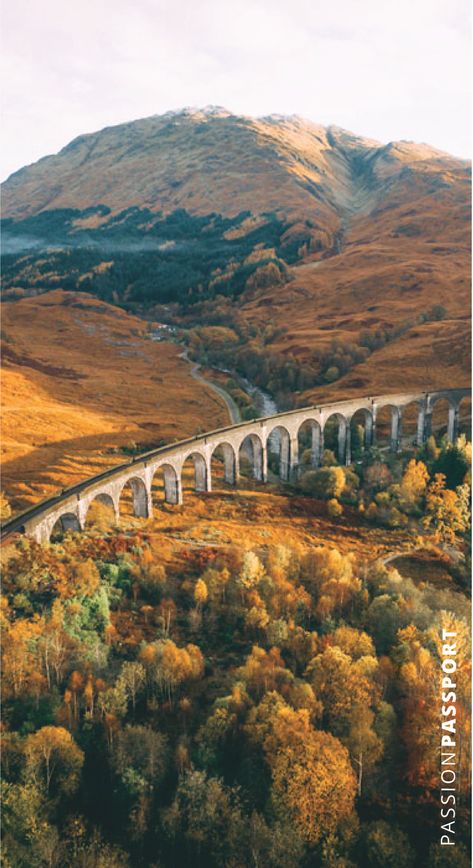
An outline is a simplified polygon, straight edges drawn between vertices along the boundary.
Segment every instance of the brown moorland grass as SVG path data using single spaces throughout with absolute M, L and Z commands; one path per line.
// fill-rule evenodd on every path
M 222 400 L 203 384 L 191 378 L 189 364 L 178 356 L 182 350 L 173 343 L 152 341 L 147 336 L 147 326 L 144 321 L 82 293 L 67 293 L 57 290 L 35 297 L 3 304 L 2 465 L 2 486 L 15 509 L 24 508 L 63 487 L 126 459 L 123 449 L 133 443 L 143 450 L 228 423 L 228 413 Z
M 435 196 L 422 196 L 422 182 L 415 176 L 409 180 L 412 188 L 404 197 L 399 190 L 386 194 L 382 209 L 347 219 L 339 254 L 326 257 L 314 254 L 292 269 L 292 280 L 283 287 L 258 290 L 242 307 L 248 322 L 264 324 L 270 319 L 277 326 L 286 326 L 287 332 L 271 345 L 272 351 L 290 354 L 303 363 L 315 350 L 328 350 L 334 339 L 343 344 L 356 343 L 362 333 L 395 328 L 402 332 L 397 338 L 371 354 L 365 363 L 358 365 L 335 382 L 307 391 L 301 398 L 304 402 L 349 397 L 361 392 L 365 394 L 468 386 L 470 382 L 471 357 L 470 342 L 470 222 L 468 189 L 460 184 L 447 188 L 440 187 Z M 428 313 L 435 304 L 445 308 L 444 320 L 418 323 L 419 317 Z
M 160 557 L 171 563 L 176 556 L 190 548 L 210 548 L 216 550 L 230 546 L 236 546 L 243 550 L 274 545 L 285 545 L 301 551 L 315 545 L 333 546 L 345 553 L 353 553 L 362 560 L 373 560 L 410 549 L 414 537 L 406 530 L 390 530 L 375 527 L 364 521 L 355 508 L 345 505 L 343 516 L 335 522 L 328 516 L 326 503 L 297 494 L 276 484 L 262 486 L 243 479 L 236 490 L 223 484 L 210 494 L 196 494 L 186 491 L 183 505 L 178 507 L 168 505 L 156 498 L 154 504 L 153 517 L 146 521 L 125 514 L 119 524 L 123 532 L 141 531 L 160 552 Z

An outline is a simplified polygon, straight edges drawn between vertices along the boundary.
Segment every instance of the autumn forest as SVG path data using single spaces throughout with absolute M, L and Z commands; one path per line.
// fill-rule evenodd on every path
M 46 126 L 68 120 L 49 140 L 59 152 L 39 159 L 36 124 L 27 162 L 2 184 L 2 524 L 3 715 L 2 722 L 3 868 L 467 868 L 469 861 L 471 739 L 470 735 L 471 405 L 470 396 L 470 166 L 467 160 L 410 140 L 425 109 L 446 127 L 439 105 L 442 81 L 428 101 L 425 30 L 435 21 L 441 31 L 442 76 L 447 66 L 444 33 L 461 29 L 448 4 L 448 21 L 408 3 L 406 26 L 397 4 L 372 3 L 364 21 L 358 4 L 298 4 L 279 4 L 311 54 L 283 67 L 290 38 L 278 21 L 277 3 L 242 3 L 209 57 L 205 9 L 220 19 L 232 3 L 166 3 L 166 28 L 155 3 L 117 3 L 95 34 L 94 20 L 107 4 L 73 3 L 50 23 L 52 39 L 23 38 L 47 18 L 48 0 L 20 17 L 13 68 L 22 71 L 17 94 L 34 93 L 35 68 L 23 52 L 35 48 L 73 88 L 64 115 L 37 100 Z M 200 66 L 227 89 L 225 70 L 240 25 L 245 65 L 250 42 L 262 65 L 249 90 L 273 86 L 272 106 L 296 106 L 305 94 L 314 112 L 328 86 L 339 81 L 342 99 L 326 113 L 344 123 L 348 86 L 360 68 L 368 71 L 367 85 L 351 92 L 359 133 L 296 115 L 269 114 L 258 118 L 214 106 L 163 112 L 173 77 L 180 81 L 189 33 L 198 45 L 187 102 Z M 389 85 L 374 99 L 369 90 L 391 56 L 393 84 L 400 75 L 398 57 L 419 14 L 414 66 L 426 75 L 422 88 L 404 69 L 406 96 Z M 255 436 L 220 444 L 213 452 L 206 432 L 251 419 L 269 434 L 257 455 Z M 376 62 L 365 53 L 365 36 L 389 8 L 385 32 L 404 26 L 399 45 L 376 38 Z M 138 38 L 137 55 L 152 58 L 146 82 L 122 56 L 114 34 L 123 22 L 125 50 Z M 321 429 L 309 418 L 285 432 L 265 416 L 316 407 Z M 364 63 L 347 63 L 346 19 L 351 11 L 362 38 L 354 41 Z M 440 793 L 453 770 L 441 766 L 442 732 L 454 743 L 454 793 Z M 96 36 L 96 67 L 73 61 L 81 31 L 87 49 Z M 365 138 L 361 95 L 373 112 L 373 128 L 399 137 Z M 175 445 L 182 454 L 174 469 L 148 455 Z M 112 76 L 121 63 L 127 82 L 100 92 L 96 77 Z M 122 99 L 126 90 L 137 112 L 141 92 L 148 93 L 147 115 L 136 121 Z M 162 50 L 173 14 L 177 15 L 178 50 Z M 396 126 L 390 96 L 411 111 L 404 125 Z M 94 116 L 75 110 L 79 99 L 100 103 Z M 206 445 L 199 464 L 188 443 L 196 436 Z M 309 72 L 327 42 L 319 80 Z M 155 18 L 139 31 L 141 6 Z M 287 84 L 295 68 L 302 75 L 297 90 Z M 440 813 L 453 800 L 454 824 Z M 452 100 L 450 122 L 465 117 Z M 27 0 L 8 6 L 13 17 Z
M 359 459 L 350 469 L 339 466 L 332 451 L 326 448 L 321 469 L 311 469 L 305 454 L 299 483 L 281 488 L 275 475 L 263 489 L 244 476 L 236 492 L 220 480 L 213 494 L 189 495 L 183 508 L 157 503 L 154 518 L 144 521 L 126 513 L 119 528 L 104 504 L 92 507 L 85 535 L 58 532 L 47 546 L 22 538 L 9 548 L 4 571 L 3 623 L 4 645 L 3 679 L 4 865 L 10 868 L 49 866 L 240 868 L 300 868 L 311 866 L 386 868 L 467 866 L 470 749 L 468 599 L 470 446 L 464 434 L 453 444 L 432 436 L 422 450 L 409 448 L 399 455 L 359 447 Z M 447 854 L 438 841 L 439 675 L 442 627 L 456 632 L 459 651 L 457 679 L 458 773 L 456 846 Z M 396 561 L 387 555 L 404 551 Z

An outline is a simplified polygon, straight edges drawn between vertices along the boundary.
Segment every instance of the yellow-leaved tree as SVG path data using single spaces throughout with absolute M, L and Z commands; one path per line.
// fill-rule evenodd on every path
M 455 490 L 445 488 L 446 476 L 438 472 L 428 487 L 426 495 L 426 514 L 423 520 L 424 527 L 433 530 L 435 538 L 440 542 L 453 545 L 457 542 L 457 537 L 466 531 L 470 523 L 469 494 L 469 486 L 463 485 Z
M 416 504 L 425 493 L 429 479 L 429 474 L 424 462 L 413 459 L 408 463 L 402 478 L 400 487 L 401 493 L 407 501 Z
M 335 832 L 339 825 L 352 816 L 357 785 L 347 749 L 330 733 L 314 729 L 310 723 L 309 709 L 303 708 L 294 711 L 276 691 L 266 694 L 261 703 L 250 712 L 245 730 L 250 740 L 262 745 L 272 776 L 271 798 L 277 815 L 292 821 L 303 839 L 310 844 L 315 844 Z
M 62 727 L 46 726 L 28 736 L 25 745 L 26 773 L 28 778 L 48 795 L 72 794 L 78 786 L 80 773 L 84 760 L 84 753 L 77 745 L 69 732 Z
M 282 748 L 277 755 L 272 770 L 272 795 L 276 808 L 283 816 L 289 814 L 293 819 L 302 837 L 311 844 L 315 844 L 323 837 L 335 831 L 342 821 L 349 818 L 353 812 L 356 783 L 347 750 L 338 739 L 327 732 L 310 730 L 305 738 L 296 738 L 293 743 Z
M 198 610 L 200 610 L 207 600 L 208 596 L 208 589 L 206 584 L 203 579 L 199 578 L 196 583 L 194 590 L 194 599 Z

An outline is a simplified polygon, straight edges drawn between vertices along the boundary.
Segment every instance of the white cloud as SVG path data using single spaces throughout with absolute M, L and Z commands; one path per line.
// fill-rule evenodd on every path
M 56 151 L 76 135 L 112 124 L 187 105 L 221 104 L 234 111 L 248 114 L 297 113 L 319 122 L 337 124 L 384 141 L 403 138 L 425 141 L 460 155 L 469 155 L 469 4 L 464 0 L 311 0 L 129 0 L 16 0 L 15 4 L 4 4 L 2 66 L 4 139 L 2 176 L 48 153 Z

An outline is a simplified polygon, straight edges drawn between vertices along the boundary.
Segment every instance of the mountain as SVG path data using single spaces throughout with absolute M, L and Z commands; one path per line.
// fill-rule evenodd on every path
M 277 115 L 256 119 L 234 115 L 222 109 L 212 108 L 169 113 L 115 126 L 76 138 L 56 155 L 47 157 L 13 174 L 3 185 L 3 216 L 22 219 L 46 210 L 63 209 L 87 209 L 101 204 L 109 207 L 113 215 L 132 206 L 168 213 L 180 208 L 194 214 L 216 213 L 233 218 L 244 210 L 256 214 L 273 211 L 284 218 L 309 217 L 325 233 L 338 226 L 344 217 L 371 210 L 392 188 L 413 178 L 427 192 L 463 180 L 467 171 L 467 163 L 425 145 L 402 142 L 384 145 L 334 127 L 325 128 L 296 116 L 286 117 Z
M 6 296 L 11 300 L 56 289 L 87 292 L 133 311 L 172 316 L 180 325 L 225 325 L 235 329 L 241 352 L 234 355 L 239 372 L 248 375 L 250 351 L 257 353 L 259 383 L 297 402 L 362 389 L 370 391 L 395 390 L 408 383 L 417 388 L 468 382 L 470 183 L 470 164 L 424 144 L 394 142 L 384 145 L 333 126 L 326 128 L 295 116 L 243 117 L 217 107 L 172 112 L 120 125 L 77 138 L 59 152 L 13 174 L 3 185 L 3 267 Z M 202 357 L 216 359 L 217 350 L 207 334 L 199 350 Z

